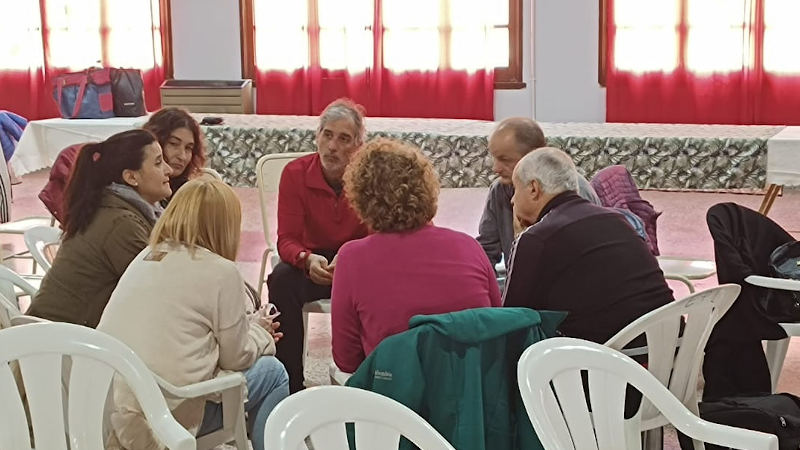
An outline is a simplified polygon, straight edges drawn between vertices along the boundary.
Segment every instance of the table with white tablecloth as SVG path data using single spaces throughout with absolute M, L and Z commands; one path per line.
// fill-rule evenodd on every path
M 731 190 L 759 190 L 765 186 L 768 144 L 784 127 L 758 126 L 587 123 L 541 123 L 549 145 L 564 149 L 571 155 L 580 170 L 589 178 L 600 169 L 613 164 L 623 164 L 629 169 L 640 188 Z M 486 187 L 495 178 L 488 149 L 488 136 L 496 126 L 495 122 L 455 119 L 385 118 L 369 117 L 366 121 L 368 139 L 381 136 L 404 140 L 418 146 L 433 163 L 444 187 Z M 313 151 L 318 117 L 221 114 L 214 114 L 223 118 L 223 125 L 202 127 L 207 146 L 208 166 L 220 172 L 226 181 L 236 186 L 255 186 L 255 163 L 263 154 Z M 51 166 L 61 148 L 77 143 L 104 139 L 112 134 L 141 125 L 147 117 L 92 120 L 50 119 L 32 122 L 25 131 L 12 161 L 13 168 L 21 174 Z M 208 114 L 193 114 L 198 121 Z
M 768 140 L 768 148 L 767 171 L 766 176 L 767 190 L 759 211 L 767 215 L 783 186 L 800 186 L 800 126 L 787 126 Z
M 21 175 L 52 166 L 59 152 L 66 147 L 80 143 L 102 141 L 114 134 L 141 126 L 146 121 L 146 117 L 115 117 L 106 119 L 63 119 L 59 118 L 30 121 L 24 131 L 17 145 L 14 156 L 10 162 L 17 175 Z

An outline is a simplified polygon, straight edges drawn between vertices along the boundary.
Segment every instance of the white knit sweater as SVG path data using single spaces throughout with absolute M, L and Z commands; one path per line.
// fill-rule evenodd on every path
M 147 247 L 133 260 L 121 278 L 104 311 L 98 329 L 119 339 L 133 349 L 152 371 L 176 386 L 182 386 L 214 378 L 221 370 L 241 371 L 250 367 L 260 355 L 275 353 L 274 341 L 267 331 L 247 319 L 246 312 L 249 303 L 243 278 L 234 263 L 204 248 L 196 248 L 193 253 L 186 246 L 161 244 L 154 249 Z M 127 387 L 115 382 L 115 412 L 111 415 L 116 437 L 123 448 L 160 448 L 155 443 L 143 438 L 147 428 L 138 406 Z M 202 420 L 204 400 L 180 403 L 167 401 L 176 418 L 187 428 L 196 428 Z

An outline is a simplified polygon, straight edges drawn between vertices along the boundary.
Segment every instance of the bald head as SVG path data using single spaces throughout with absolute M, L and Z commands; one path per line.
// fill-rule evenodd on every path
M 501 136 L 511 138 L 521 156 L 524 156 L 534 149 L 546 146 L 546 139 L 539 125 L 533 119 L 522 117 L 513 117 L 502 120 L 498 125 L 491 136 Z
M 511 177 L 514 167 L 521 158 L 533 150 L 545 146 L 546 142 L 543 132 L 537 123 L 531 119 L 522 117 L 513 117 L 501 121 L 492 133 L 489 139 L 489 150 L 493 158 L 493 170 L 499 177 L 502 183 L 511 183 Z

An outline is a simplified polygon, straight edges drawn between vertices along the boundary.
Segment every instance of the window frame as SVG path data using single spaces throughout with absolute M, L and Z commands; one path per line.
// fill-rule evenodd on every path
M 494 89 L 523 89 L 527 87 L 522 77 L 523 55 L 523 9 L 522 0 L 509 0 L 509 20 L 508 24 L 509 36 L 509 66 L 495 68 L 495 74 Z M 254 7 L 253 0 L 239 0 L 240 20 L 241 69 L 243 78 L 255 80 L 256 71 L 255 64 Z M 312 56 L 316 52 L 312 51 Z

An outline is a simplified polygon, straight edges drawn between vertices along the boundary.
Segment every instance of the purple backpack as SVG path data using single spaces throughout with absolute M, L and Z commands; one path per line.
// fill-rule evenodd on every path
M 656 223 L 662 212 L 657 212 L 649 202 L 641 198 L 638 188 L 633 178 L 625 166 L 615 165 L 599 170 L 592 179 L 591 184 L 603 205 L 607 207 L 627 209 L 637 215 L 643 221 L 647 235 L 647 244 L 652 254 L 656 256 L 660 254 L 658 249 Z

